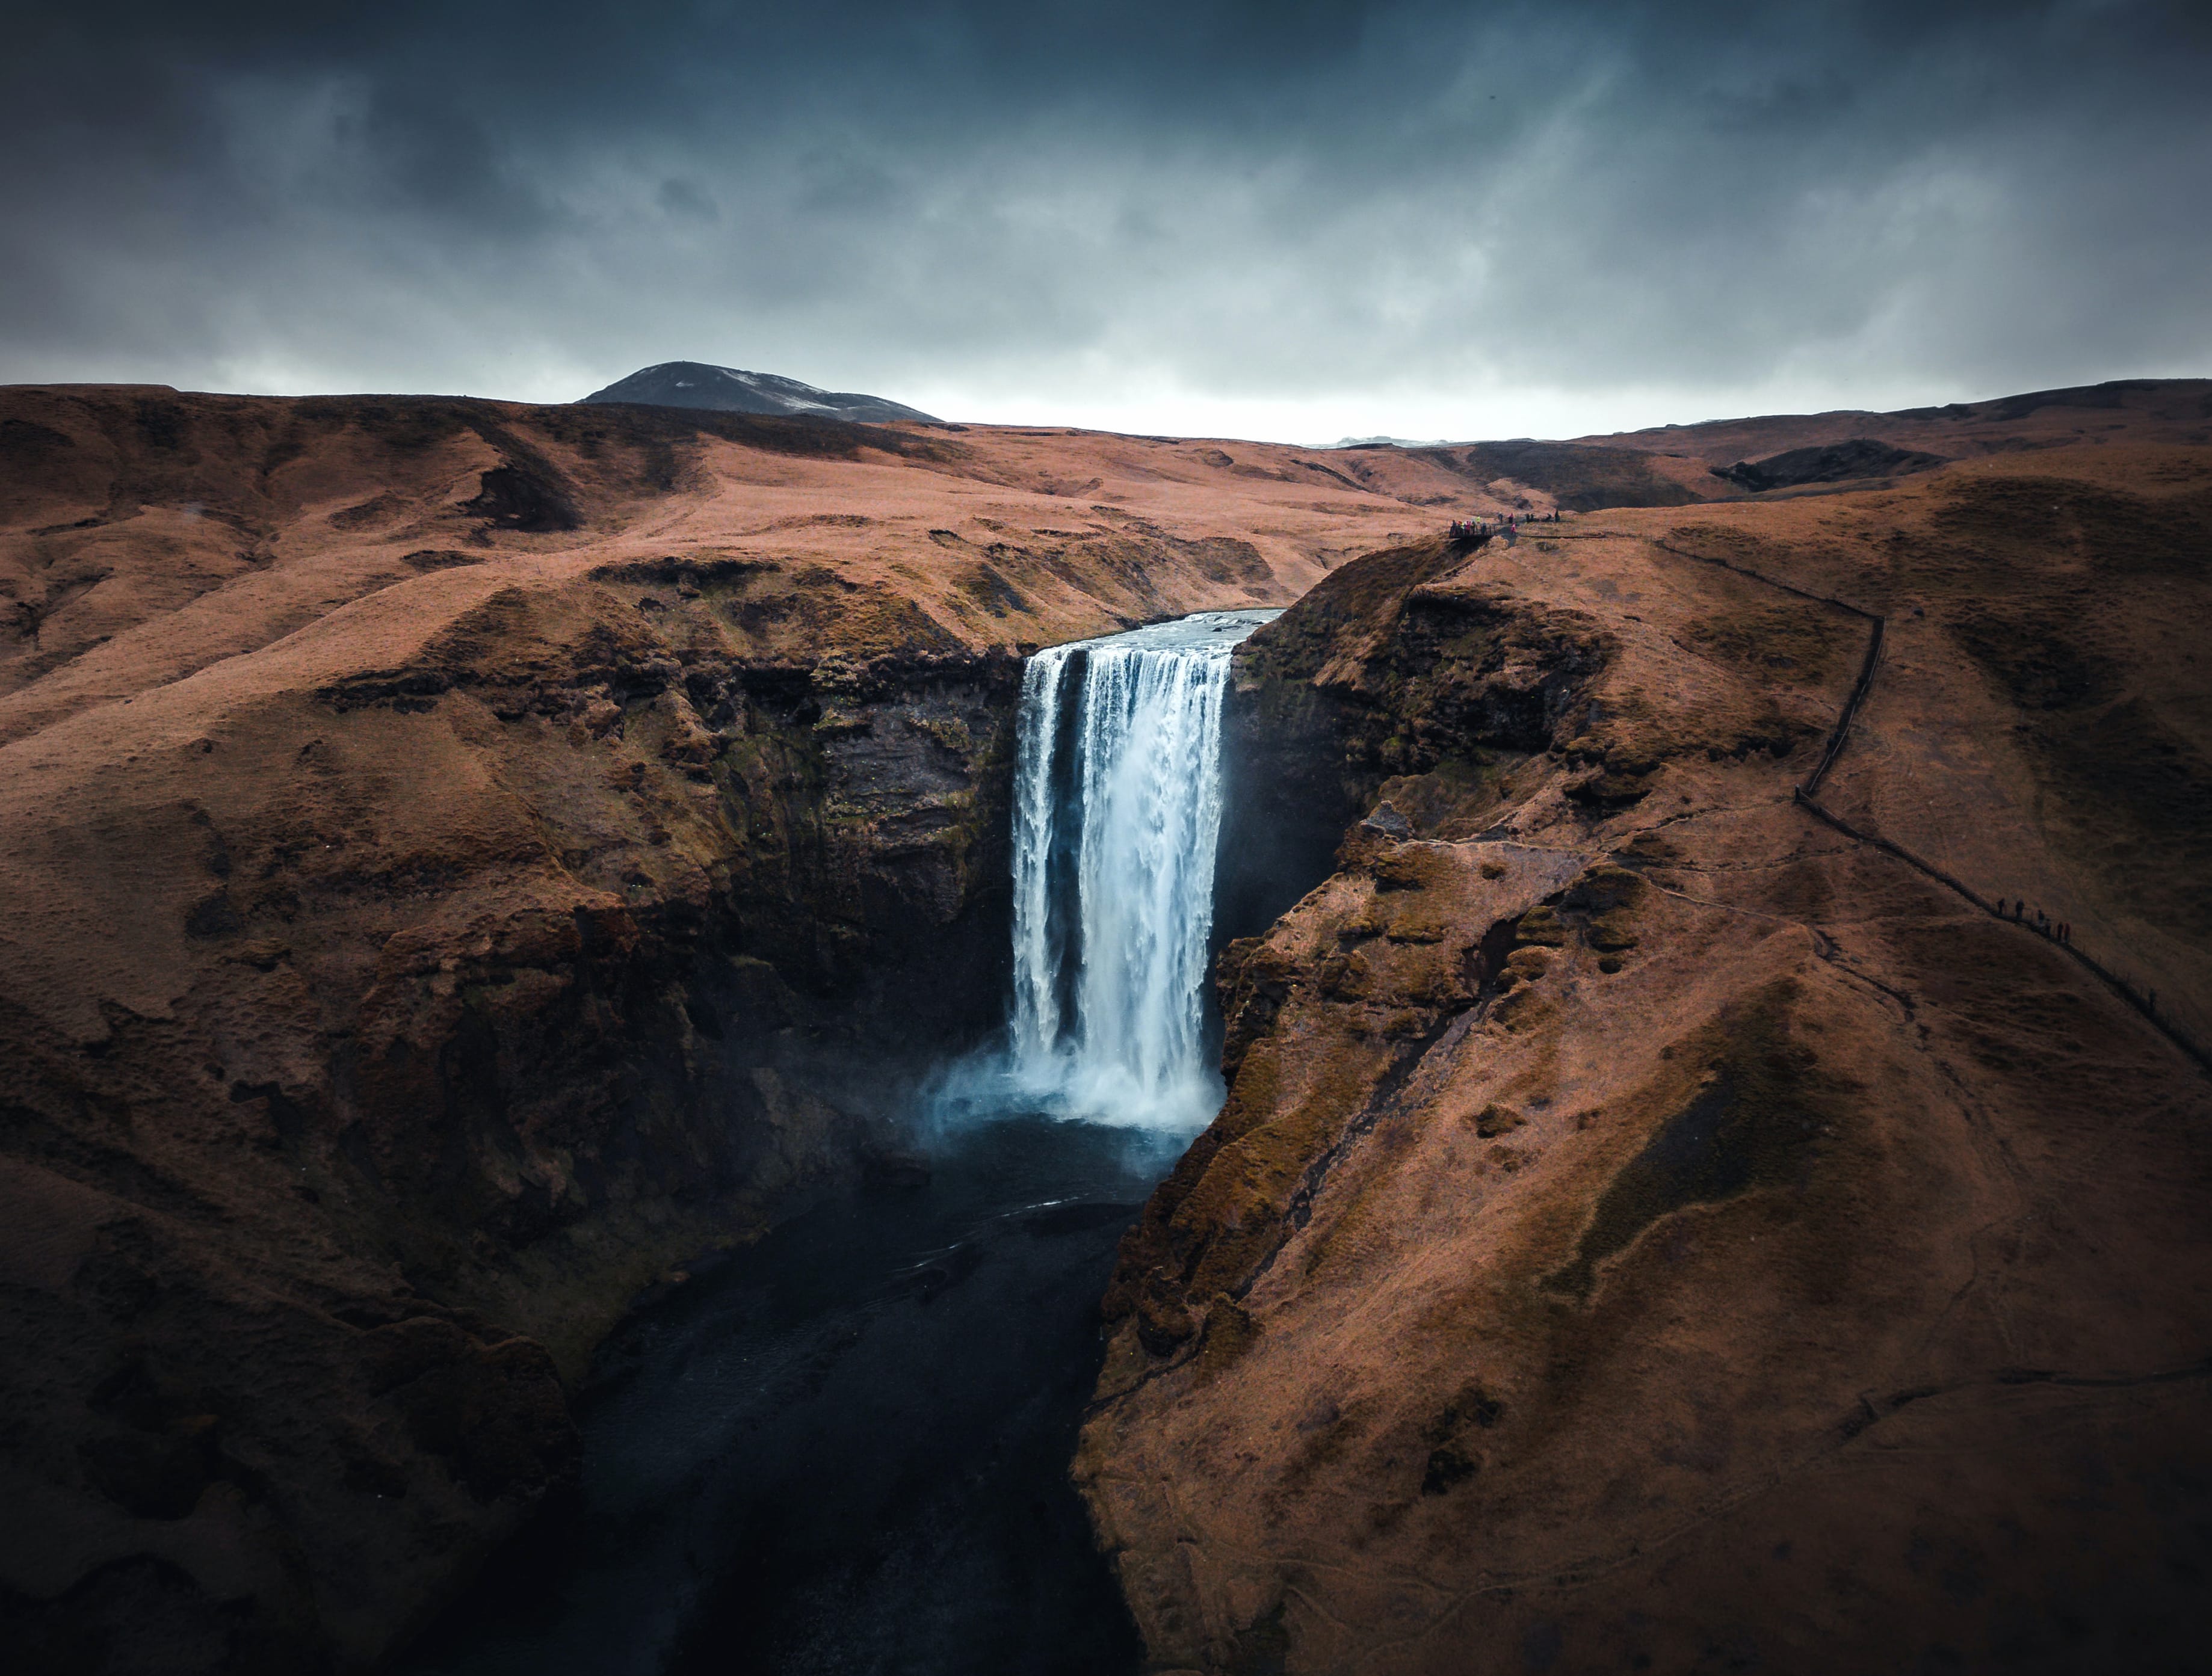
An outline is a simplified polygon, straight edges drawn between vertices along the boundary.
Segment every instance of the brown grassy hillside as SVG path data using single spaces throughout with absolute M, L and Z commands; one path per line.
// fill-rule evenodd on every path
M 1556 1670 L 2183 1669 L 2197 1656 L 2212 1436 L 2212 1102 L 2200 885 L 2212 863 L 2212 723 L 2194 630 L 2212 610 L 2212 451 L 2115 446 L 1990 455 L 1879 493 L 1589 517 L 1559 537 L 1387 553 L 1339 571 L 1241 655 L 1241 702 L 1340 761 L 1373 817 L 1345 841 L 1333 877 L 1221 962 L 1231 1097 L 1129 1237 L 1108 1307 L 1116 1328 L 1078 1468 L 1159 1669 L 1432 1673 Z M 1818 797 L 1847 833 L 1793 801 L 1856 683 L 1875 616 L 1886 640 L 1866 701 Z M 2118 991 L 2070 951 L 2133 981 Z
M 1021 655 L 1036 646 L 1204 607 L 1310 601 L 1252 642 L 1232 714 L 1239 814 L 1320 850 L 1240 896 L 1253 932 L 1223 959 L 1231 1102 L 1146 1215 L 1109 1303 L 1118 1330 L 1082 1467 L 1157 1658 L 1206 1668 L 1503 1667 L 1553 1648 L 1688 1666 L 1737 1633 L 1796 1661 L 1911 1658 L 2030 1636 L 2166 1622 L 2200 1479 L 2203 1078 L 2155 1027 L 2051 944 L 1790 803 L 1859 670 L 1867 621 L 1745 572 L 1882 615 L 1888 648 L 1823 801 L 1987 897 L 2027 896 L 2201 1040 L 2209 726 L 2191 626 L 2205 616 L 2206 452 L 2171 435 L 2180 389 L 2116 398 L 2103 446 L 2053 448 L 2065 404 L 1972 418 L 1978 457 L 1869 490 L 1747 499 L 1671 441 L 1358 450 L 403 398 L 273 401 L 109 386 L 0 392 L 0 1630 L 30 1668 L 76 1672 L 157 1646 L 177 1670 L 357 1668 L 384 1658 L 574 1470 L 568 1382 L 638 1288 L 892 1143 L 884 1091 L 930 1054 L 990 1028 L 1004 991 L 1006 786 Z M 1444 548 L 1449 517 L 1563 507 L 1573 514 L 1507 547 Z M 2062 1565 L 2049 1532 L 2066 1505 L 2095 1557 Z M 1324 859 L 1379 799 L 1394 815 Z

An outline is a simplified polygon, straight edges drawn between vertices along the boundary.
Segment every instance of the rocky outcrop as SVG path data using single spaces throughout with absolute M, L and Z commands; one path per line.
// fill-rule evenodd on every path
M 1322 758 L 1299 792 L 1354 816 L 1322 874 L 1285 879 L 1286 914 L 1224 949 L 1218 964 L 1229 1099 L 1126 1238 L 1106 1307 L 1110 1346 L 1075 1468 L 1158 1672 L 1436 1673 L 1544 1670 L 2179 1667 L 2189 1661 L 2209 1470 L 2204 1289 L 2212 1284 L 2212 1102 L 2200 1067 L 2050 938 L 1989 910 L 2029 876 L 2107 950 L 2125 933 L 2130 869 L 2080 840 L 2085 824 L 2147 833 L 2130 855 L 2184 843 L 2190 802 L 2100 811 L 2063 796 L 2035 710 L 2052 683 L 2021 675 L 1972 578 L 2027 615 L 2065 588 L 2074 663 L 2053 703 L 2140 707 L 2185 759 L 2186 665 L 2155 627 L 2207 483 L 2202 458 L 2137 460 L 2107 522 L 1960 543 L 1955 532 L 2013 490 L 2014 467 L 1936 478 L 1913 495 L 1751 507 L 1688 528 L 1662 513 L 1615 514 L 1567 539 L 1387 553 L 1343 568 L 1249 646 L 1238 703 Z M 1862 598 L 1889 618 L 1887 662 L 1821 796 L 1979 885 L 1981 900 L 1807 816 L 1790 799 L 1855 677 L 1864 622 L 1808 596 Z M 2194 960 L 2146 937 L 2130 946 L 2185 993 Z M 2063 508 L 2119 466 L 2085 459 L 2067 494 L 2036 494 Z
M 1345 829 L 1387 787 L 1431 825 L 1463 821 L 1493 800 L 1489 792 L 1509 767 L 1583 732 L 1576 706 L 1607 658 L 1607 641 L 1589 613 L 1535 610 L 1449 583 L 1479 562 L 1480 546 L 1431 542 L 1375 553 L 1323 580 L 1294 610 L 1259 632 L 1240 653 L 1224 714 L 1224 814 L 1218 877 L 1217 926 L 1224 938 L 1257 935 L 1327 872 Z
M 1784 451 L 1756 462 L 1739 461 L 1726 467 L 1712 467 L 1712 475 L 1751 492 L 1900 475 L 1929 470 L 1946 463 L 1944 456 L 1894 446 L 1875 439 L 1861 437 L 1828 445 Z

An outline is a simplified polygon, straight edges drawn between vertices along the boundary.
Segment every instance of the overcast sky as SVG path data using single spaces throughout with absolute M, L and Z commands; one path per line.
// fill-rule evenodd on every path
M 246 392 L 412 391 L 568 401 L 654 361 L 702 359 L 893 398 L 945 416 L 1297 440 L 1566 434 L 1747 413 L 1970 398 L 2113 377 L 2212 374 L 2212 6 L 2145 0 L 2017 3 L 1374 4 L 1300 0 L 721 0 L 301 5 L 295 0 L 8 0 L 0 85 L 0 382 L 102 380 Z

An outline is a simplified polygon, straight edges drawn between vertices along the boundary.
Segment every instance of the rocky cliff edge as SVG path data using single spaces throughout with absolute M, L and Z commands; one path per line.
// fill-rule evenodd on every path
M 1954 465 L 1905 490 L 1756 507 L 1603 513 L 1558 538 L 1407 547 L 1344 568 L 1246 647 L 1231 727 L 1248 760 L 1308 763 L 1297 799 L 1352 815 L 1323 881 L 1221 957 L 1229 1100 L 1127 1237 L 1108 1305 L 1111 1344 L 1076 1468 L 1158 1671 L 1445 1673 L 1611 1670 L 2183 1667 L 2195 1656 L 2212 1436 L 2212 1085 L 2202 1044 L 2212 751 L 2188 622 L 2203 620 L 2212 476 L 2201 451 L 2114 451 Z

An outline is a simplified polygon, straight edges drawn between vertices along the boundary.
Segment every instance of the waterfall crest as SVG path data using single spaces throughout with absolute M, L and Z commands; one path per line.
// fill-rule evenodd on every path
M 1275 611 L 1205 612 L 1170 623 L 1040 651 L 1027 663 L 1020 705 L 1013 819 L 1013 993 L 1007 1072 L 1019 1098 L 1069 1116 L 1159 1127 L 1195 1127 L 1209 1120 L 1223 1096 L 1219 1077 L 1204 1053 L 1204 998 L 1221 804 L 1221 703 L 1233 648 Z

